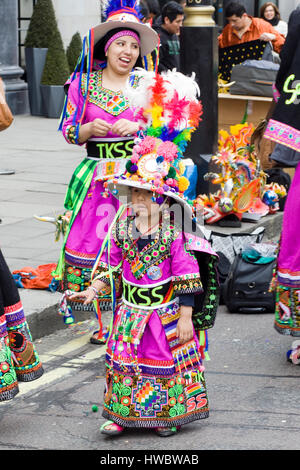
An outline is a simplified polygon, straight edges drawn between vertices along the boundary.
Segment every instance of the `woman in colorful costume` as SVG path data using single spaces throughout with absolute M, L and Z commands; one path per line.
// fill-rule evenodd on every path
M 0 401 L 12 400 L 19 391 L 18 382 L 28 382 L 37 379 L 43 375 L 43 368 L 32 340 L 30 332 L 24 313 L 22 303 L 20 299 L 17 287 L 0 249 Z
M 300 176 L 300 166 L 298 163 L 287 197 L 284 210 L 283 224 L 276 271 L 273 283 L 276 290 L 275 328 L 279 333 L 296 337 L 300 337 L 300 316 L 299 312 L 300 272 L 299 226 L 300 202 L 299 194 Z M 277 95 L 278 101 L 273 115 L 270 120 L 264 136 L 300 153 L 300 91 L 299 87 L 300 75 L 300 6 L 290 16 L 288 33 L 285 44 L 282 50 L 282 60 L 276 81 Z M 298 341 L 288 353 L 288 359 L 300 364 L 300 342 Z
M 124 171 L 126 158 L 132 154 L 133 136 L 138 130 L 138 124 L 123 92 L 134 66 L 146 65 L 146 56 L 158 46 L 158 36 L 153 30 L 140 21 L 138 5 L 132 0 L 113 0 L 105 8 L 106 22 L 90 30 L 88 36 L 84 39 L 83 50 L 71 79 L 61 120 L 60 128 L 69 144 L 86 145 L 86 156 L 76 169 L 69 184 L 64 204 L 70 219 L 54 278 L 61 281 L 61 289 L 83 290 L 89 283 L 91 270 L 97 254 L 99 245 L 105 237 L 108 228 L 119 206 L 119 202 L 114 196 L 103 193 L 103 182 L 96 180 L 98 162 L 103 162 L 105 178 L 117 175 Z M 83 306 L 74 301 L 69 307 L 81 310 Z M 133 75 L 129 83 L 134 90 L 137 81 Z
M 107 343 L 107 370 L 103 417 L 110 419 L 101 428 L 101 432 L 108 435 L 120 434 L 126 427 L 153 428 L 161 437 L 175 434 L 181 425 L 209 416 L 209 411 L 204 372 L 203 361 L 207 352 L 207 330 L 213 326 L 218 303 L 218 284 L 215 265 L 218 258 L 202 235 L 201 228 L 196 224 L 192 224 L 192 212 L 183 195 L 189 184 L 183 175 L 184 169 L 182 154 L 193 130 L 197 127 L 202 111 L 195 95 L 197 89 L 193 80 L 177 72 L 168 72 L 161 75 L 141 72 L 142 77 L 139 85 L 145 92 L 138 94 L 142 101 L 136 102 L 143 130 L 138 133 L 132 156 L 123 175 L 110 181 L 107 186 L 110 191 L 115 191 L 121 199 L 127 191 L 131 194 L 132 206 L 122 206 L 99 253 L 92 274 L 92 285 L 85 291 L 70 296 L 84 299 L 86 303 L 91 302 L 103 287 L 110 288 L 114 307 L 110 336 Z

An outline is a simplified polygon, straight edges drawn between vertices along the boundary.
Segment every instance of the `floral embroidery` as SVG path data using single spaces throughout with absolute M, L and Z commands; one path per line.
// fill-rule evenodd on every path
M 140 252 L 138 251 L 137 244 L 132 235 L 134 218 L 129 216 L 127 219 L 116 226 L 113 233 L 117 246 L 122 247 L 123 254 L 129 263 L 133 264 L 138 258 L 139 262 L 137 269 L 132 271 L 136 279 L 141 279 L 149 268 L 160 264 L 161 262 L 169 257 L 170 246 L 172 242 L 176 237 L 177 231 L 174 226 L 167 219 L 163 219 L 156 234 L 155 238 L 148 243 Z

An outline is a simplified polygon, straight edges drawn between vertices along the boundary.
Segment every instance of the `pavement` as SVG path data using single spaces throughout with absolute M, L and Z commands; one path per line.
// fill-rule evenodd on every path
M 81 147 L 68 144 L 58 130 L 58 120 L 28 115 L 16 115 L 13 124 L 0 135 L 0 217 L 3 221 L 0 225 L 0 246 L 11 271 L 22 269 L 29 266 L 35 268 L 40 265 L 57 262 L 62 244 L 62 239 L 55 243 L 55 228 L 53 224 L 37 221 L 33 215 L 56 216 L 64 211 L 63 205 L 68 183 L 75 168 L 81 160 L 85 150 Z M 65 327 L 62 318 L 58 313 L 58 305 L 61 298 L 60 293 L 37 289 L 18 289 L 23 303 L 25 313 L 34 339 L 43 337 Z M 213 227 L 213 230 L 225 233 L 253 231 L 257 226 L 265 226 L 265 239 L 277 238 L 281 230 L 282 212 L 264 217 L 257 223 L 243 223 L 241 228 Z M 75 312 L 76 321 L 94 318 L 92 313 Z M 1 170 L 13 170 L 12 174 L 1 174 Z

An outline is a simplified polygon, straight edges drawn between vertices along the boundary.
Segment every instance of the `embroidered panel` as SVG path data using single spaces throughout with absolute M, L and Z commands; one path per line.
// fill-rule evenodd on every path
M 133 227 L 134 217 L 130 217 L 116 225 L 113 231 L 113 235 L 118 246 L 122 248 L 124 257 L 131 263 L 131 270 L 136 279 L 141 279 L 149 269 L 150 267 L 159 265 L 164 260 L 168 258 L 170 253 L 170 247 L 172 242 L 175 238 L 177 233 L 174 225 L 170 224 L 169 219 L 163 219 L 154 238 L 139 252 L 136 244 L 136 240 L 133 237 Z
M 276 291 L 275 323 L 274 326 L 277 331 L 282 334 L 289 334 L 293 336 L 300 336 L 300 292 L 300 288 L 292 288 L 277 284 Z
M 108 373 L 107 378 L 107 387 L 105 392 L 104 403 L 105 412 L 106 416 L 110 415 L 114 417 L 114 421 L 121 423 L 126 426 L 147 426 L 181 424 L 208 416 L 208 402 L 204 377 L 196 370 L 184 375 L 176 374 L 170 378 L 150 377 L 146 375 L 135 376 L 121 374 L 115 370 L 112 374 Z
M 300 152 L 300 131 L 286 124 L 270 119 L 266 130 L 264 134 L 264 137 L 291 148 L 299 152 Z
M 117 116 L 130 107 L 128 99 L 124 96 L 122 92 L 117 92 L 107 89 L 102 86 L 102 70 L 98 70 L 90 74 L 89 85 L 89 96 L 88 101 L 93 104 L 94 104 L 113 116 Z M 81 89 L 83 95 L 85 94 L 87 75 L 84 73 L 82 82 Z M 137 87 L 137 76 L 134 80 L 132 87 Z

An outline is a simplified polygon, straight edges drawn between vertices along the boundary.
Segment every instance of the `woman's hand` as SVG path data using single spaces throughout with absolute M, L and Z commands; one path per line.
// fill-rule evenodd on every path
M 68 296 L 68 299 L 71 300 L 83 300 L 83 304 L 87 304 L 92 302 L 94 299 L 96 295 L 96 293 L 93 289 L 89 288 L 86 289 L 86 290 L 79 292 L 75 292 Z
M 187 342 L 193 338 L 194 331 L 193 327 L 192 318 L 192 307 L 185 306 L 181 306 L 180 309 L 180 317 L 177 324 L 176 335 L 179 339 L 179 344 L 183 344 Z
M 95 120 L 85 124 L 81 125 L 79 131 L 79 143 L 83 143 L 93 136 L 104 137 L 106 136 L 109 131 L 110 131 L 112 126 L 104 120 L 99 118 L 96 118 Z
M 111 129 L 112 128 L 111 124 L 106 122 L 105 120 L 98 118 L 95 119 L 95 120 L 89 123 L 90 127 L 91 136 L 99 136 L 103 137 L 107 135 L 107 134 Z
M 114 123 L 114 124 L 111 129 L 112 133 L 122 136 L 132 135 L 136 133 L 139 129 L 139 127 L 138 123 L 130 121 L 126 119 L 121 119 Z

